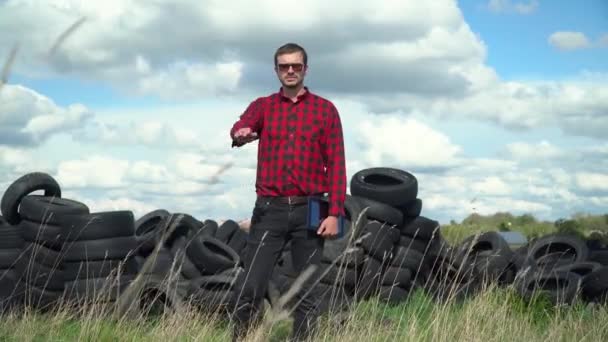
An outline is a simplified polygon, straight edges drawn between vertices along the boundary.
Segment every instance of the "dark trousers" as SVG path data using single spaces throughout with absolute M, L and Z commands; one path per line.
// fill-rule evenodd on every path
M 237 279 L 231 304 L 233 322 L 235 326 L 233 337 L 235 341 L 240 339 L 247 330 L 252 327 L 260 316 L 263 303 L 273 271 L 287 241 L 291 239 L 291 249 L 294 271 L 298 274 L 312 264 L 319 266 L 323 252 L 324 239 L 313 231 L 306 228 L 307 203 L 295 204 L 281 203 L 275 199 L 262 199 L 258 197 L 254 207 L 247 246 L 243 261 L 245 270 Z M 314 277 L 309 277 L 296 296 L 296 302 L 300 303 L 295 309 L 293 313 L 294 322 L 292 336 L 296 340 L 304 340 L 315 330 L 318 313 L 315 303 L 318 299 L 314 291 L 310 287 L 315 281 Z

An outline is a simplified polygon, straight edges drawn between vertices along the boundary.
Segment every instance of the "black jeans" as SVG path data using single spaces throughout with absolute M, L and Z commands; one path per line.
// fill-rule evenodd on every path
M 287 241 L 291 239 L 291 249 L 294 271 L 298 274 L 312 264 L 319 266 L 323 253 L 324 239 L 313 231 L 306 228 L 307 204 L 293 204 L 281 203 L 275 199 L 268 200 L 257 198 L 253 212 L 247 245 L 243 261 L 245 270 L 237 280 L 235 286 L 231 306 L 235 328 L 233 336 L 234 340 L 239 340 L 247 330 L 252 327 L 259 317 L 263 303 L 273 271 Z M 295 340 L 305 339 L 315 330 L 318 313 L 316 306 L 316 293 L 310 289 L 311 283 L 315 281 L 314 277 L 310 277 L 296 296 L 296 301 L 300 303 L 294 310 L 294 320 L 292 336 Z

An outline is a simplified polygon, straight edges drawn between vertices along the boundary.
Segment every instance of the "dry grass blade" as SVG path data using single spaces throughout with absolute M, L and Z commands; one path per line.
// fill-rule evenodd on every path
M 229 162 L 224 165 L 220 167 L 218 171 L 210 177 L 209 182 L 209 184 L 215 184 L 219 182 L 219 176 L 229 169 L 233 166 L 233 162 Z
M 74 32 L 86 21 L 86 17 L 82 17 L 77 21 L 69 27 L 57 38 L 52 46 L 49 51 L 49 55 L 50 55 L 54 54 L 61 44 Z
M 15 44 L 10 52 L 8 57 L 2 69 L 2 73 L 0 75 L 0 90 L 1 92 L 3 85 L 7 83 L 11 68 L 14 62 L 19 46 L 18 44 Z

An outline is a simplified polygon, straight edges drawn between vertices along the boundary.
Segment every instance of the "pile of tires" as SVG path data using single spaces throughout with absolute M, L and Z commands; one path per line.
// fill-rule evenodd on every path
M 237 278 L 243 270 L 242 258 L 246 249 L 247 234 L 234 219 L 219 223 L 211 218 L 200 220 L 186 213 L 171 213 L 164 209 L 154 210 L 136 219 L 130 210 L 91 212 L 85 204 L 73 199 L 63 198 L 59 184 L 47 173 L 33 172 L 18 178 L 4 192 L 0 206 L 0 310 L 5 311 L 26 306 L 46 311 L 60 305 L 75 305 L 92 302 L 113 303 L 129 300 L 145 311 L 153 308 L 176 309 L 188 303 L 206 312 L 226 310 Z M 360 170 L 353 175 L 345 204 L 345 232 L 341 237 L 326 240 L 321 265 L 312 276 L 311 286 L 298 290 L 316 294 L 318 308 L 322 312 L 344 309 L 361 300 L 376 298 L 391 304 L 403 303 L 416 290 L 421 289 L 438 300 L 462 299 L 475 294 L 489 284 L 512 286 L 526 299 L 530 300 L 537 294 L 545 294 L 555 303 L 570 303 L 579 298 L 590 302 L 605 303 L 608 291 L 608 247 L 598 241 L 564 234 L 549 234 L 513 251 L 499 233 L 491 231 L 469 236 L 457 245 L 449 245 L 442 237 L 439 222 L 422 215 L 423 202 L 418 195 L 418 181 L 414 175 L 404 170 L 378 167 Z M 269 283 L 266 299 L 272 306 L 291 289 L 298 275 L 291 259 L 290 241 L 279 258 Z M 287 304 L 296 304 L 295 295 Z

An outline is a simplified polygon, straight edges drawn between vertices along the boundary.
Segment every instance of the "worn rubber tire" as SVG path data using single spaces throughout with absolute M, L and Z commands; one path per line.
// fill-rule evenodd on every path
M 417 199 L 418 189 L 418 182 L 415 176 L 404 170 L 394 168 L 380 167 L 362 169 L 352 176 L 350 184 L 350 191 L 353 196 L 359 196 L 375 200 L 396 207 L 402 206 L 411 201 Z
M 129 210 L 117 210 L 115 211 L 100 212 L 85 214 L 75 214 L 62 216 L 59 220 L 59 225 L 65 233 L 61 234 L 66 242 L 94 240 L 130 236 L 134 236 L 135 232 L 135 222 L 133 212 Z
M 14 225 L 19 223 L 21 219 L 18 210 L 22 200 L 27 195 L 36 191 L 43 190 L 45 196 L 52 196 L 57 198 L 61 198 L 61 189 L 59 184 L 53 177 L 46 173 L 40 172 L 32 172 L 22 176 L 13 182 L 5 191 L 0 202 L 0 209 L 5 220 L 9 223 Z
M 33 195 L 28 195 L 22 198 L 19 210 L 20 215 L 23 220 L 27 220 L 41 224 L 60 226 L 62 225 L 61 217 L 65 215 L 82 214 L 89 214 L 89 208 L 83 203 L 74 200 L 63 198 L 58 198 L 49 196 Z
M 361 203 L 361 205 L 364 209 L 367 208 L 366 213 L 367 218 L 373 220 L 384 222 L 393 225 L 398 226 L 402 224 L 403 220 L 403 213 L 396 208 L 382 202 L 367 198 L 359 196 L 355 198 Z

